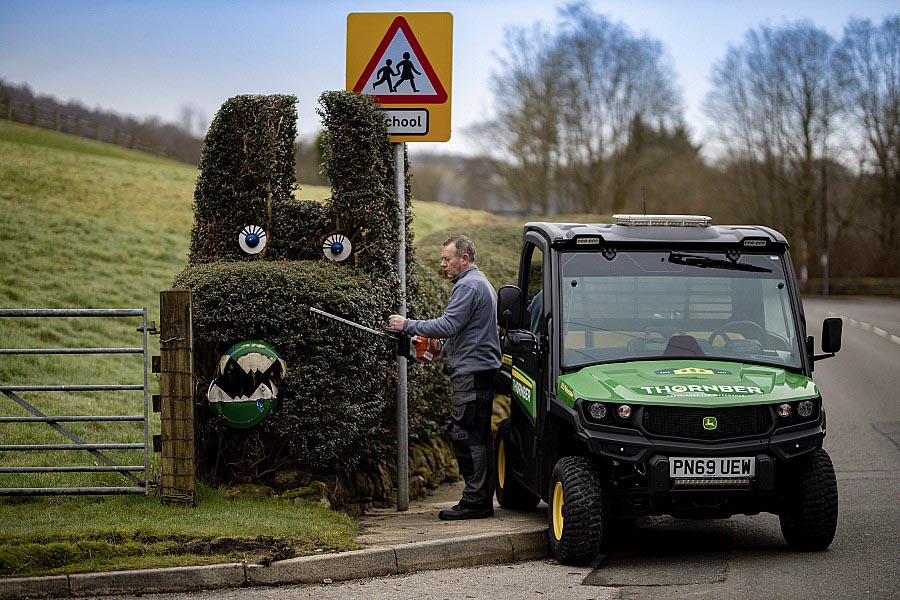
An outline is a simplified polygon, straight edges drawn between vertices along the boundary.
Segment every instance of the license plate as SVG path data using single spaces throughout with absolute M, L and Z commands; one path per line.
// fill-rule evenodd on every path
M 754 477 L 756 462 L 754 457 L 731 457 L 709 458 L 677 457 L 669 457 L 670 478 L 721 478 Z

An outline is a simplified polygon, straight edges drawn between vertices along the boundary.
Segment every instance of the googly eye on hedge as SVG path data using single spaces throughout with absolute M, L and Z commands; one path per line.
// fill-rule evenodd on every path
M 255 225 L 248 225 L 242 229 L 238 237 L 239 245 L 244 252 L 251 255 L 260 253 L 266 247 L 266 232 L 262 227 Z
M 352 244 L 348 238 L 340 234 L 333 234 L 325 239 L 323 246 L 323 252 L 326 259 L 333 261 L 339 262 L 348 258 L 352 251 Z

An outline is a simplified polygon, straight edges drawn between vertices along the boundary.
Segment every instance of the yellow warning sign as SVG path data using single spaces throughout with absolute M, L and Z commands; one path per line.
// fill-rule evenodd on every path
M 424 141 L 449 141 L 451 131 L 452 29 L 452 14 L 443 12 L 428 13 L 352 13 L 348 15 L 346 89 L 372 95 L 383 108 L 391 142 Z

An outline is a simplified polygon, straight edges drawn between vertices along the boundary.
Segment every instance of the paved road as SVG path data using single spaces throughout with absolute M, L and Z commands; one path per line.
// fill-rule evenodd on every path
M 450 598 L 530 599 L 645 598 L 812 598 L 900 598 L 900 355 L 900 300 L 854 299 L 808 299 L 804 302 L 810 332 L 818 339 L 825 316 L 844 316 L 843 348 L 836 358 L 818 362 L 814 378 L 824 394 L 829 433 L 825 443 L 838 471 L 840 506 L 838 533 L 829 551 L 817 553 L 794 553 L 785 548 L 775 515 L 742 516 L 720 521 L 679 521 L 659 517 L 643 523 L 597 567 L 577 569 L 545 561 L 445 571 L 327 585 L 221 591 L 191 595 L 167 595 L 159 598 L 267 598 L 304 599 L 395 598 L 423 600 Z

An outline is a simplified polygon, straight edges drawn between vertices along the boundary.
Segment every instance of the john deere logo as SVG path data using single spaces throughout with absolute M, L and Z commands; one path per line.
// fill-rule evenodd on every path
M 717 427 L 717 419 L 714 417 L 704 417 L 703 422 L 703 428 L 706 430 L 715 430 Z

